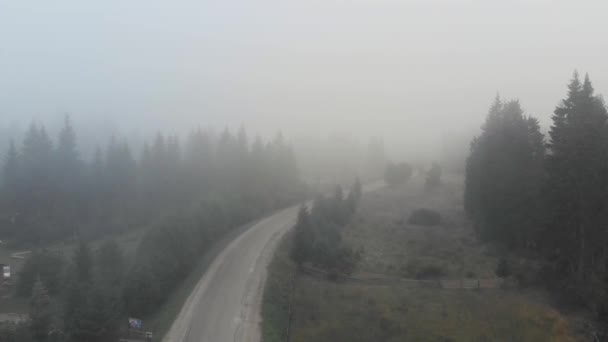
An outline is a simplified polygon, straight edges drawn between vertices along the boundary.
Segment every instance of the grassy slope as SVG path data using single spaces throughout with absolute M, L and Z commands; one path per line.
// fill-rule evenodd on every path
M 559 313 L 548 305 L 543 295 L 500 290 L 470 291 L 336 283 L 299 275 L 296 283 L 294 301 L 294 316 L 291 342 L 384 341 L 570 341 L 568 323 Z M 477 242 L 462 211 L 462 186 L 458 180 L 450 181 L 436 192 L 426 193 L 420 180 L 409 183 L 405 189 L 393 190 L 386 189 L 364 195 L 360 210 L 352 224 L 344 229 L 344 238 L 348 243 L 365 248 L 365 256 L 360 268 L 360 273 L 379 273 L 409 277 L 407 264 L 414 260 L 419 264 L 440 266 L 446 273 L 446 277 L 460 277 L 473 274 L 477 277 L 492 277 L 497 262 L 494 250 Z M 439 210 L 443 218 L 442 226 L 425 228 L 408 225 L 407 220 L 411 211 L 421 206 Z M 265 342 L 284 341 L 272 338 L 272 329 L 279 329 L 282 323 L 269 316 L 269 310 L 263 310 Z M 277 259 L 286 258 L 285 252 L 278 252 L 269 272 L 269 284 L 274 279 L 286 278 Z M 274 306 L 267 302 L 273 297 L 266 295 L 264 306 Z M 279 249 L 286 251 L 284 242 Z M 284 312 L 284 307 L 273 305 Z M 279 286 L 281 292 L 286 286 Z
M 289 327 L 289 317 L 293 291 L 293 287 L 296 274 L 296 266 L 289 257 L 289 251 L 291 247 L 292 237 L 292 233 L 288 233 L 278 247 L 269 268 L 268 275 L 265 286 L 262 307 L 262 315 L 264 319 L 262 323 L 262 337 L 263 342 L 282 342 L 286 341 Z
M 504 292 L 499 290 L 482 292 L 462 290 L 442 290 L 423 288 L 403 288 L 388 286 L 370 286 L 355 284 L 338 284 L 308 277 L 300 277 L 297 284 L 295 301 L 296 313 L 292 327 L 294 333 L 291 342 L 317 342 L 344 341 L 361 342 L 384 341 L 388 342 L 407 341 L 569 341 L 567 322 L 555 311 L 540 303 L 535 303 L 520 294 Z

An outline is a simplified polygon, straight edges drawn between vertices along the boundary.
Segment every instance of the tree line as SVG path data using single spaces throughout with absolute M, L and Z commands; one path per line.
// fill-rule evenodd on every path
M 524 255 L 542 266 L 535 269 L 538 280 L 560 291 L 562 299 L 574 300 L 593 309 L 604 321 L 608 315 L 608 174 L 608 112 L 602 97 L 596 94 L 587 74 L 582 81 L 576 72 L 568 87 L 567 95 L 554 110 L 547 138 L 542 133 L 537 119 L 524 113 L 518 101 L 505 101 L 497 97 L 490 109 L 480 135 L 473 140 L 466 167 L 465 206 L 478 234 L 485 240 L 499 243 L 516 255 Z M 505 263 L 501 260 L 501 273 L 505 273 Z
M 104 148 L 98 148 L 91 158 L 83 158 L 78 151 L 76 133 L 68 116 L 56 140 L 51 139 L 42 125 L 32 124 L 19 145 L 11 141 L 3 163 L 0 193 L 0 237 L 36 242 L 58 239 L 74 234 L 101 234 L 148 222 L 152 222 L 161 215 L 178 211 L 195 203 L 204 201 L 231 202 L 230 207 L 239 206 L 243 217 L 250 217 L 294 200 L 301 190 L 295 158 L 291 147 L 279 133 L 271 142 L 264 142 L 259 136 L 250 142 L 244 128 L 233 134 L 227 129 L 217 136 L 201 129 L 193 130 L 183 145 L 177 136 L 165 136 L 159 132 L 151 142 L 145 143 L 140 153 L 134 152 L 125 139 L 113 137 Z
M 157 134 L 151 142 L 144 144 L 139 157 L 135 158 L 130 146 L 124 139 L 112 138 L 104 149 L 100 149 L 88 160 L 78 153 L 75 131 L 67 117 L 56 143 L 50 139 L 43 126 L 32 124 L 20 147 L 11 142 L 3 167 L 0 197 L 0 238 L 11 242 L 39 246 L 26 261 L 19 275 L 15 290 L 20 297 L 31 297 L 30 321 L 0 330 L 0 337 L 10 341 L 101 341 L 116 341 L 128 317 L 148 317 L 160 308 L 175 289 L 190 273 L 201 255 L 230 230 L 270 211 L 302 199 L 307 191 L 299 177 L 295 157 L 290 146 L 280 134 L 267 143 L 259 137 L 250 142 L 244 128 L 235 133 L 226 129 L 218 136 L 199 129 L 194 130 L 182 144 L 178 137 Z M 136 228 L 143 230 L 136 250 L 127 261 L 120 246 L 112 240 L 95 247 L 89 245 L 111 233 Z M 73 237 L 76 247 L 72 257 L 44 249 L 50 242 Z
M 27 260 L 18 280 L 17 291 L 21 296 L 29 296 L 29 316 L 27 321 L 16 324 L 0 325 L 0 340 L 10 342 L 53 342 L 86 341 L 97 342 L 117 341 L 125 324 L 126 314 L 123 296 L 123 286 L 127 272 L 127 264 L 121 247 L 113 240 L 106 240 L 97 249 L 92 249 L 87 242 L 81 241 L 75 248 L 70 258 L 66 259 L 61 253 L 45 250 L 38 250 Z

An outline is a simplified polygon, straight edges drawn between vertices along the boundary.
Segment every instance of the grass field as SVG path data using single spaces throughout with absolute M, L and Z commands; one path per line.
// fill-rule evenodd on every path
M 415 179 L 402 188 L 396 189 L 385 189 L 367 194 L 363 198 L 354 221 L 343 230 L 343 236 L 349 245 L 363 247 L 365 254 L 359 269 L 363 272 L 382 273 L 395 276 L 414 278 L 416 274 L 411 274 L 413 266 L 434 265 L 442 269 L 447 277 L 469 277 L 482 278 L 493 277 L 497 262 L 496 251 L 491 247 L 478 242 L 464 214 L 462 207 L 462 187 L 457 179 L 449 179 L 441 188 L 429 192 L 424 189 L 421 180 Z M 427 208 L 438 211 L 442 218 L 442 224 L 435 226 L 418 226 L 407 223 L 411 212 L 419 208 Z
M 269 266 L 269 270 L 265 285 L 262 307 L 262 316 L 264 317 L 261 328 L 264 342 L 284 342 L 288 339 L 291 311 L 290 311 L 293 294 L 294 283 L 297 272 L 297 265 L 290 259 L 289 254 L 293 239 L 291 231 L 283 239 L 276 250 L 274 258 Z
M 494 290 L 481 292 L 464 290 L 443 290 L 424 288 L 403 288 L 391 286 L 371 286 L 352 284 L 337 284 L 309 277 L 299 277 L 295 294 L 295 315 L 292 324 L 292 342 L 375 341 L 439 341 L 570 341 L 567 322 L 555 311 L 540 303 L 531 302 L 527 297 L 516 293 Z
M 339 283 L 300 274 L 297 278 L 293 300 L 293 318 L 290 324 L 290 342 L 324 342 L 347 341 L 351 342 L 436 341 L 573 341 L 567 319 L 549 305 L 550 300 L 541 292 L 496 289 L 486 290 L 462 290 L 416 287 L 367 285 L 350 283 Z M 442 278 L 459 278 L 464 277 L 493 278 L 497 263 L 497 251 L 477 241 L 462 210 L 462 185 L 459 179 L 447 179 L 442 188 L 429 192 L 425 191 L 421 180 L 413 180 L 402 189 L 384 189 L 365 195 L 353 223 L 343 229 L 343 237 L 350 245 L 364 248 L 365 254 L 357 272 L 360 277 L 370 273 L 411 278 L 416 276 L 416 270 L 430 265 L 442 271 Z M 412 210 L 423 207 L 439 211 L 443 222 L 436 227 L 419 227 L 406 223 Z M 286 252 L 277 252 L 268 280 L 280 278 L 285 269 L 277 259 L 289 258 Z M 271 318 L 263 324 L 274 328 L 264 330 L 264 342 L 275 342 L 266 332 L 282 328 L 282 321 Z M 287 302 L 277 306 L 284 313 L 288 312 Z M 275 304 L 281 301 L 266 295 L 265 301 L 274 300 Z M 268 315 L 265 310 L 263 316 L 266 321 Z M 286 241 L 279 249 L 285 250 Z

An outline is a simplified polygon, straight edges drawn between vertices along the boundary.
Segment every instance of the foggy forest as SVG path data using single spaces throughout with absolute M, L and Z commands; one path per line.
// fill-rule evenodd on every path
M 606 4 L 600 1 L 357 0 L 268 1 L 128 1 L 83 2 L 64 0 L 46 3 L 0 0 L 0 342 L 195 342 L 608 341 L 608 107 L 602 95 L 608 91 Z

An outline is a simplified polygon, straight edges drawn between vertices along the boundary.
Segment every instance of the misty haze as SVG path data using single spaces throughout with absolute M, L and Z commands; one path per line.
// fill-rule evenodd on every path
M 607 3 L 601 1 L 529 0 L 500 1 L 462 0 L 155 1 L 0 0 L 0 342 L 236 342 L 557 341 L 608 341 L 608 108 L 602 95 L 608 91 Z

